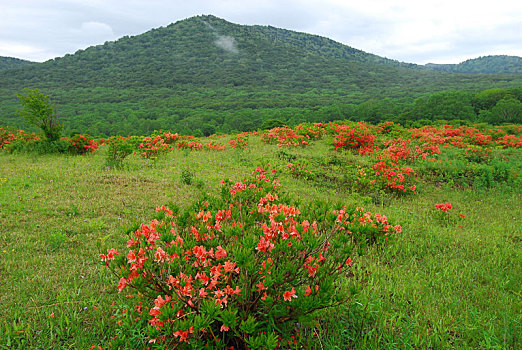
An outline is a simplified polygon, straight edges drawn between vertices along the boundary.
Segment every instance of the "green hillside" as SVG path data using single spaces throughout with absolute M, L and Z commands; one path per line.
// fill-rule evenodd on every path
M 492 56 L 486 56 L 467 60 L 458 64 L 434 64 L 430 63 L 426 64 L 427 68 L 437 71 L 461 73 L 501 74 L 522 74 L 522 57 L 502 55 L 496 55 Z
M 399 111 L 412 106 L 416 98 L 428 96 L 437 91 L 460 90 L 473 94 L 484 89 L 522 86 L 522 77 L 518 75 L 490 75 L 486 76 L 433 72 L 424 67 L 387 59 L 352 48 L 323 37 L 271 27 L 237 25 L 213 16 L 197 16 L 132 37 L 126 37 L 42 63 L 0 72 L 0 124 L 27 127 L 16 115 L 17 105 L 16 94 L 24 88 L 39 88 L 55 102 L 67 132 L 78 131 L 95 135 L 128 134 L 143 134 L 158 129 L 167 129 L 187 134 L 199 130 L 230 132 L 234 130 L 252 130 L 260 127 L 267 120 L 278 119 L 291 124 L 307 121 L 324 121 L 369 115 L 368 121 L 378 121 L 382 114 L 399 116 Z M 386 106 L 375 109 L 375 102 L 387 99 Z M 360 103 L 370 101 L 368 106 L 358 107 Z
M 25 60 L 15 58 L 11 57 L 4 57 L 0 56 L 0 71 L 6 69 L 15 68 L 27 65 L 33 63 L 33 62 Z

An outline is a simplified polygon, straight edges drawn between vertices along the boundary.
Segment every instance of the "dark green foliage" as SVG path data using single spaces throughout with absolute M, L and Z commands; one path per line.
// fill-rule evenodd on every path
M 275 128 L 284 126 L 284 123 L 281 121 L 277 119 L 268 119 L 270 120 L 265 120 L 261 126 L 261 129 L 265 130 L 269 130 Z
M 44 140 L 38 140 L 33 142 L 27 142 L 21 141 L 13 143 L 10 149 L 11 152 L 20 153 L 26 153 L 43 155 L 46 154 L 55 154 L 59 153 L 64 154 L 70 152 L 70 143 L 64 140 L 56 140 L 52 141 Z
M 23 93 L 17 94 L 20 104 L 23 109 L 18 112 L 28 124 L 35 126 L 42 130 L 47 141 L 51 142 L 59 140 L 63 126 L 59 122 L 57 117 L 54 111 L 55 107 L 50 101 L 49 97 L 43 94 L 37 89 L 32 90 L 24 89 Z
M 137 151 L 139 143 L 143 142 L 143 137 L 133 136 L 128 138 L 122 137 L 113 137 L 105 141 L 107 145 L 108 143 L 108 148 L 106 157 L 105 166 L 109 167 L 120 168 L 124 168 L 124 160 L 130 155 Z
M 502 55 L 496 55 L 492 56 L 486 56 L 467 60 L 458 64 L 434 64 L 430 63 L 425 65 L 427 68 L 438 71 L 461 73 L 504 74 L 522 74 L 522 57 Z
M 29 61 L 10 57 L 0 57 L 0 70 L 15 68 L 21 67 L 29 64 L 34 63 Z

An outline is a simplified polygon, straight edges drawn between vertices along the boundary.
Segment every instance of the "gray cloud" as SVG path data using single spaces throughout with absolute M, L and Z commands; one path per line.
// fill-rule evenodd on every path
M 425 63 L 429 61 L 439 63 L 450 62 L 455 63 L 465 59 L 490 54 L 508 54 L 522 56 L 522 37 L 520 21 L 522 17 L 522 5 L 512 0 L 497 0 L 493 3 L 485 0 L 440 0 L 436 2 L 426 2 L 414 0 L 371 0 L 360 2 L 337 0 L 311 0 L 307 1 L 261 0 L 240 1 L 234 0 L 195 0 L 191 1 L 135 0 L 89 0 L 25 0 L 0 2 L 0 56 L 10 56 L 41 61 L 116 39 L 125 35 L 137 35 L 155 27 L 164 26 L 182 19 L 200 14 L 212 14 L 235 23 L 268 25 L 325 36 L 358 49 L 407 62 Z M 216 36 L 216 45 L 230 52 L 237 52 L 234 38 L 224 37 Z
M 237 54 L 239 52 L 236 46 L 236 43 L 234 37 L 218 35 L 217 39 L 215 40 L 215 44 L 219 47 L 231 53 Z

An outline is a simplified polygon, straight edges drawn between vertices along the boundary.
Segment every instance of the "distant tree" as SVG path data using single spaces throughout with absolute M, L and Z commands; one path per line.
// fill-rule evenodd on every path
M 55 106 L 50 102 L 49 97 L 43 94 L 37 89 L 32 90 L 28 89 L 24 89 L 23 93 L 18 93 L 17 95 L 19 102 L 23 109 L 18 112 L 26 122 L 41 129 L 43 132 L 47 141 L 55 141 L 60 139 L 61 133 L 63 127 L 59 122 L 54 110 Z
M 281 127 L 285 125 L 284 124 L 281 120 L 277 119 L 269 119 L 262 122 L 261 129 L 265 130 L 269 130 L 277 127 Z
M 216 133 L 216 127 L 213 125 L 206 123 L 202 125 L 201 130 L 203 135 L 205 136 L 209 136 Z
M 490 121 L 493 123 L 522 123 L 522 103 L 514 98 L 505 98 L 497 102 L 498 103 L 491 109 L 493 120 Z
M 504 98 L 508 96 L 512 96 L 509 90 L 507 89 L 493 88 L 495 89 L 490 89 L 484 90 L 476 94 L 471 101 L 472 105 L 475 109 L 476 113 L 479 113 L 480 110 L 491 110 L 491 108 L 495 106 L 497 102 Z

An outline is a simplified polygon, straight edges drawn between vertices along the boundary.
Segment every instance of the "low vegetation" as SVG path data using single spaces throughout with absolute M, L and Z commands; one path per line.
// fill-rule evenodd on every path
M 116 137 L 96 140 L 82 135 L 53 141 L 68 144 L 67 151 L 49 149 L 39 152 L 42 136 L 10 128 L 0 128 L 0 301 L 0 348 L 177 348 L 444 349 L 519 349 L 522 345 L 520 294 L 522 226 L 520 222 L 522 125 L 434 125 L 411 129 L 392 122 L 377 124 L 348 121 L 333 123 L 305 123 L 292 128 L 279 125 L 271 130 L 196 138 L 163 131 L 146 136 Z

